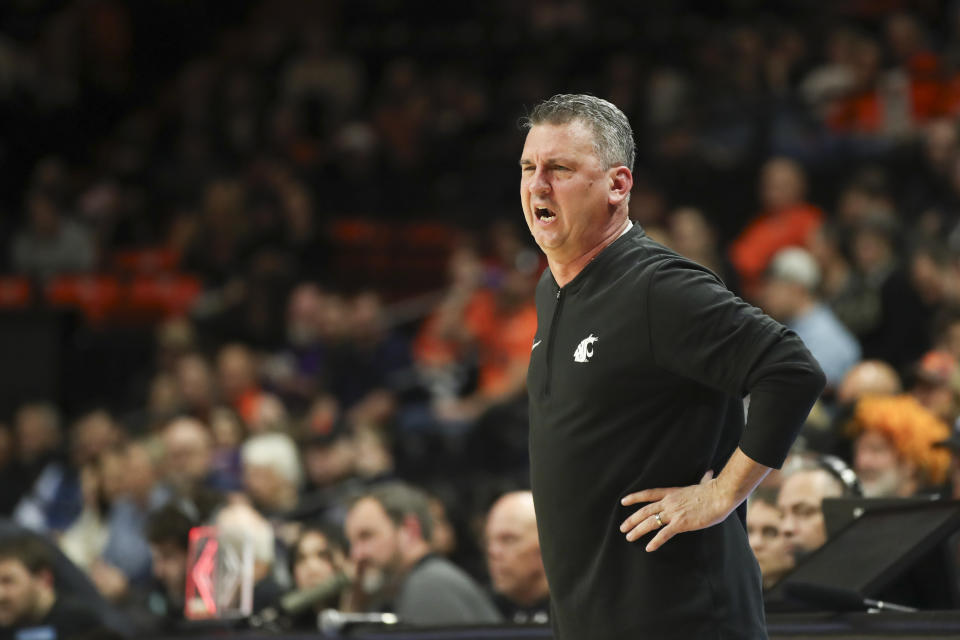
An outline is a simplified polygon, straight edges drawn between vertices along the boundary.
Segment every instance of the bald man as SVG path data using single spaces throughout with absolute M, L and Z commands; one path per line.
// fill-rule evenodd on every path
M 163 449 L 162 463 L 165 481 L 170 488 L 182 495 L 194 495 L 197 489 L 209 489 L 219 491 L 228 491 L 240 489 L 239 477 L 235 477 L 228 469 L 217 468 L 214 462 L 214 443 L 210 428 L 203 422 L 195 418 L 186 416 L 176 418 L 167 424 L 161 433 L 161 442 Z
M 535 511 L 532 493 L 528 491 L 506 493 L 496 501 L 489 511 L 485 531 L 485 548 L 488 567 L 494 592 L 494 600 L 506 620 L 516 623 L 535 623 L 546 624 L 549 620 L 549 592 L 540 551 Z
M 827 532 L 822 507 L 824 498 L 836 498 L 844 495 L 844 485 L 829 472 L 810 463 L 787 476 L 779 492 L 777 505 L 783 514 L 780 528 L 789 552 L 799 559 L 821 547 L 827 540 Z
M 876 360 L 865 360 L 851 368 L 844 377 L 837 391 L 837 401 L 843 405 L 851 405 L 865 395 L 892 395 L 902 392 L 902 387 L 900 379 L 893 367 L 884 361 Z

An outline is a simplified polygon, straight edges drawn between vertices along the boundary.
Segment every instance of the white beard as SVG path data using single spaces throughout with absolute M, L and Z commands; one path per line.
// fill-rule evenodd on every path
M 898 469 L 886 469 L 870 479 L 860 478 L 864 496 L 869 498 L 886 497 L 894 497 L 899 495 L 899 491 L 906 480 L 899 471 Z

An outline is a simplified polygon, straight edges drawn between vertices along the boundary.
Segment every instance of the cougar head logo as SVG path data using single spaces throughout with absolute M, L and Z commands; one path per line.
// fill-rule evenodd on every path
M 587 363 L 594 353 L 593 344 L 598 341 L 598 337 L 591 333 L 588 337 L 581 341 L 574 352 L 574 361 L 580 363 Z

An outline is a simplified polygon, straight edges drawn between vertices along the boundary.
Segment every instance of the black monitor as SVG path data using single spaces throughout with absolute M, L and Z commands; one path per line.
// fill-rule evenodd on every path
M 852 519 L 821 547 L 802 560 L 797 567 L 769 592 L 767 600 L 772 610 L 796 608 L 786 593 L 788 584 L 820 585 L 849 591 L 869 598 L 885 600 L 922 608 L 951 608 L 957 604 L 956 551 L 942 544 L 960 529 L 960 501 L 923 501 L 896 502 L 885 507 L 868 501 L 861 515 Z

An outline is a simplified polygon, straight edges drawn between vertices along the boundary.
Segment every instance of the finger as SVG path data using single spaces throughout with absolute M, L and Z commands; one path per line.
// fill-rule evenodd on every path
M 620 532 L 625 533 L 639 524 L 646 519 L 661 511 L 663 506 L 658 502 L 649 504 L 638 510 L 628 517 L 620 526 Z
M 708 469 L 707 471 L 702 478 L 700 482 L 700 484 L 704 484 L 713 479 L 714 473 L 712 469 Z
M 659 525 L 654 517 L 648 517 L 641 522 L 626 534 L 626 539 L 629 543 L 637 540 L 651 532 L 659 528 Z M 664 523 L 664 527 L 666 527 L 666 523 Z
M 674 488 L 659 488 L 645 490 L 629 494 L 621 499 L 621 504 L 627 506 L 643 502 L 654 502 L 662 499 L 671 492 L 677 490 Z
M 661 529 L 653 539 L 649 542 L 645 548 L 646 552 L 652 552 L 658 549 L 675 535 L 681 532 L 678 527 L 671 526 L 668 524 L 663 528 Z

